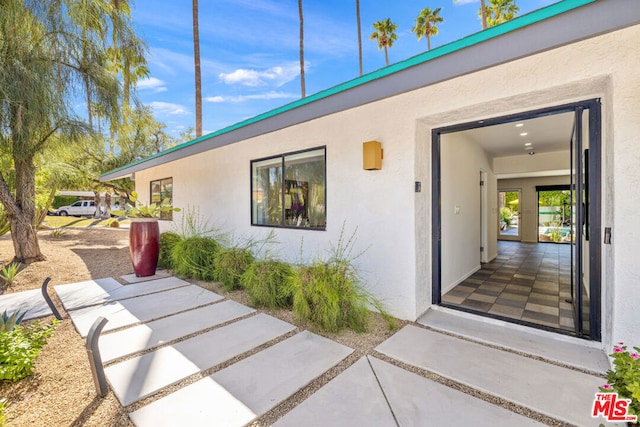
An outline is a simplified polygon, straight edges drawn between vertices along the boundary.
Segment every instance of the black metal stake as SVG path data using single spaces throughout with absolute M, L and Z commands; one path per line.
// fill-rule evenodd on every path
M 90 329 L 86 339 L 86 347 L 95 387 L 99 397 L 105 397 L 108 392 L 108 387 L 100 354 L 98 344 L 99 337 L 102 330 L 108 321 L 109 320 L 103 317 L 98 317 L 93 324 Z
M 57 320 L 63 320 L 61 315 L 55 306 L 49 295 L 48 296 L 47 287 L 48 285 L 51 280 L 51 277 L 47 277 L 44 281 L 41 288 L 42 294 L 46 302 Z

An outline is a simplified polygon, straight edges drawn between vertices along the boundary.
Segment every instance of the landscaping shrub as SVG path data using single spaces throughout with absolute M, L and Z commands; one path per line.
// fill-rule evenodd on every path
M 42 326 L 39 321 L 27 326 L 17 326 L 11 331 L 4 331 L 0 332 L 0 380 L 17 381 L 31 375 L 35 361 L 41 349 L 46 343 L 48 338 L 52 335 L 56 322 L 55 320 L 53 324 Z
M 9 315 L 6 309 L 0 316 L 0 332 L 6 331 L 10 331 L 14 330 L 16 326 L 20 325 L 23 319 L 27 312 L 27 311 L 20 313 L 20 310 L 17 310 Z
M 7 286 L 11 286 L 16 276 L 20 273 L 22 267 L 21 263 L 13 262 L 7 265 L 6 265 L 0 269 L 0 278 L 5 282 Z
M 195 236 L 182 239 L 175 244 L 171 252 L 171 263 L 173 273 L 185 277 L 209 281 L 213 280 L 214 267 L 213 263 L 217 252 L 221 249 L 221 245 L 213 239 L 206 237 Z
M 214 262 L 214 280 L 219 281 L 224 289 L 231 290 L 239 288 L 241 284 L 240 278 L 247 269 L 254 262 L 254 258 L 249 249 L 236 247 L 221 249 L 216 255 Z
M 362 255 L 364 251 L 354 254 L 357 229 L 345 240 L 345 224 L 343 224 L 337 244 L 331 246 L 329 261 L 318 261 L 309 266 L 302 266 L 288 280 L 288 287 L 293 299 L 293 312 L 298 320 L 312 322 L 325 331 L 334 332 L 346 327 L 358 332 L 365 332 L 369 313 L 368 306 L 380 312 L 391 330 L 397 327 L 396 320 L 386 312 L 382 302 L 375 298 L 361 287 L 354 261 Z
M 51 236 L 52 237 L 58 239 L 63 237 L 65 233 L 65 229 L 60 227 L 53 229 L 50 234 Z
M 52 207 L 56 209 L 62 206 L 67 206 L 72 204 L 79 200 L 79 197 L 75 196 L 67 196 L 55 195 L 52 203 Z
M 288 263 L 272 260 L 253 262 L 241 277 L 242 285 L 251 299 L 252 303 L 256 306 L 273 308 L 290 307 L 292 303 L 292 297 L 290 289 L 287 285 L 288 280 L 294 273 L 293 267 Z
M 365 332 L 369 312 L 366 305 L 368 298 L 358 285 L 355 273 L 349 264 L 344 262 L 331 261 L 329 262 L 317 262 L 309 266 L 304 266 L 298 269 L 297 273 L 289 277 L 288 286 L 293 298 L 293 309 L 295 316 L 299 320 L 312 322 L 322 329 L 329 332 L 336 332 L 345 327 L 350 328 L 358 332 Z
M 619 342 L 614 348 L 613 353 L 609 355 L 612 359 L 613 368 L 608 371 L 606 377 L 608 382 L 600 388 L 600 392 L 611 393 L 613 392 L 618 393 L 619 399 L 627 399 L 630 401 L 628 407 L 628 415 L 634 415 L 638 416 L 638 423 L 640 423 L 640 347 L 634 347 L 630 349 L 623 342 Z
M 172 232 L 165 232 L 161 233 L 159 242 L 160 246 L 158 263 L 158 267 L 172 269 L 172 252 L 175 245 L 182 239 L 181 236 L 176 233 Z

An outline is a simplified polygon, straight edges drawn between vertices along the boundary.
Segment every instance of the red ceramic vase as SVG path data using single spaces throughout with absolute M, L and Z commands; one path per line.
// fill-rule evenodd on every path
M 136 277 L 144 277 L 151 276 L 155 274 L 158 261 L 159 251 L 159 244 L 160 234 L 157 219 L 153 218 L 132 218 L 130 229 L 130 252 L 134 270 Z

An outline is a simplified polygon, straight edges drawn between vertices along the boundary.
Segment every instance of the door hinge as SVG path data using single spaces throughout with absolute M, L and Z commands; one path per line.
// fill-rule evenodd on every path
M 484 247 L 481 246 L 480 249 L 481 252 L 484 252 Z
M 480 186 L 483 186 L 484 185 L 484 181 L 481 180 L 480 182 Z

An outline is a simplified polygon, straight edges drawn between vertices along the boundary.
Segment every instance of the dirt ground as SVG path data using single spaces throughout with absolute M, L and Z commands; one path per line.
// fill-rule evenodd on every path
M 97 398 L 83 340 L 76 331 L 51 288 L 50 293 L 65 318 L 58 326 L 37 360 L 34 375 L 16 383 L 0 382 L 0 398 L 6 398 L 9 403 L 4 412 L 10 426 L 133 426 L 126 414 L 135 407 L 123 408 L 111 391 L 104 399 Z M 94 278 L 119 277 L 133 272 L 128 251 L 128 230 L 97 228 L 67 229 L 61 237 L 53 237 L 51 231 L 39 231 L 40 248 L 48 260 L 29 265 L 16 278 L 14 283 L 4 293 L 9 293 L 38 288 L 46 277 L 52 277 L 51 286 L 82 281 Z M 369 325 L 370 333 L 361 334 L 345 331 L 338 334 L 321 334 L 356 350 L 353 354 L 290 398 L 254 422 L 253 426 L 268 426 L 298 404 L 365 354 L 371 354 L 376 346 L 393 334 L 379 316 L 373 316 Z M 216 283 L 192 282 L 249 306 L 248 298 L 242 290 L 228 293 L 220 289 Z M 0 237 L 0 259 L 7 263 L 13 256 L 13 246 L 9 235 Z M 292 313 L 287 310 L 268 311 L 260 310 L 295 324 Z M 141 403 L 147 403 L 162 396 L 165 392 Z M 219 366 L 204 373 L 208 375 L 224 366 Z M 54 320 L 52 316 L 41 320 L 48 323 Z M 319 332 L 299 324 L 298 330 L 308 329 Z M 242 358 L 250 356 L 243 353 Z

